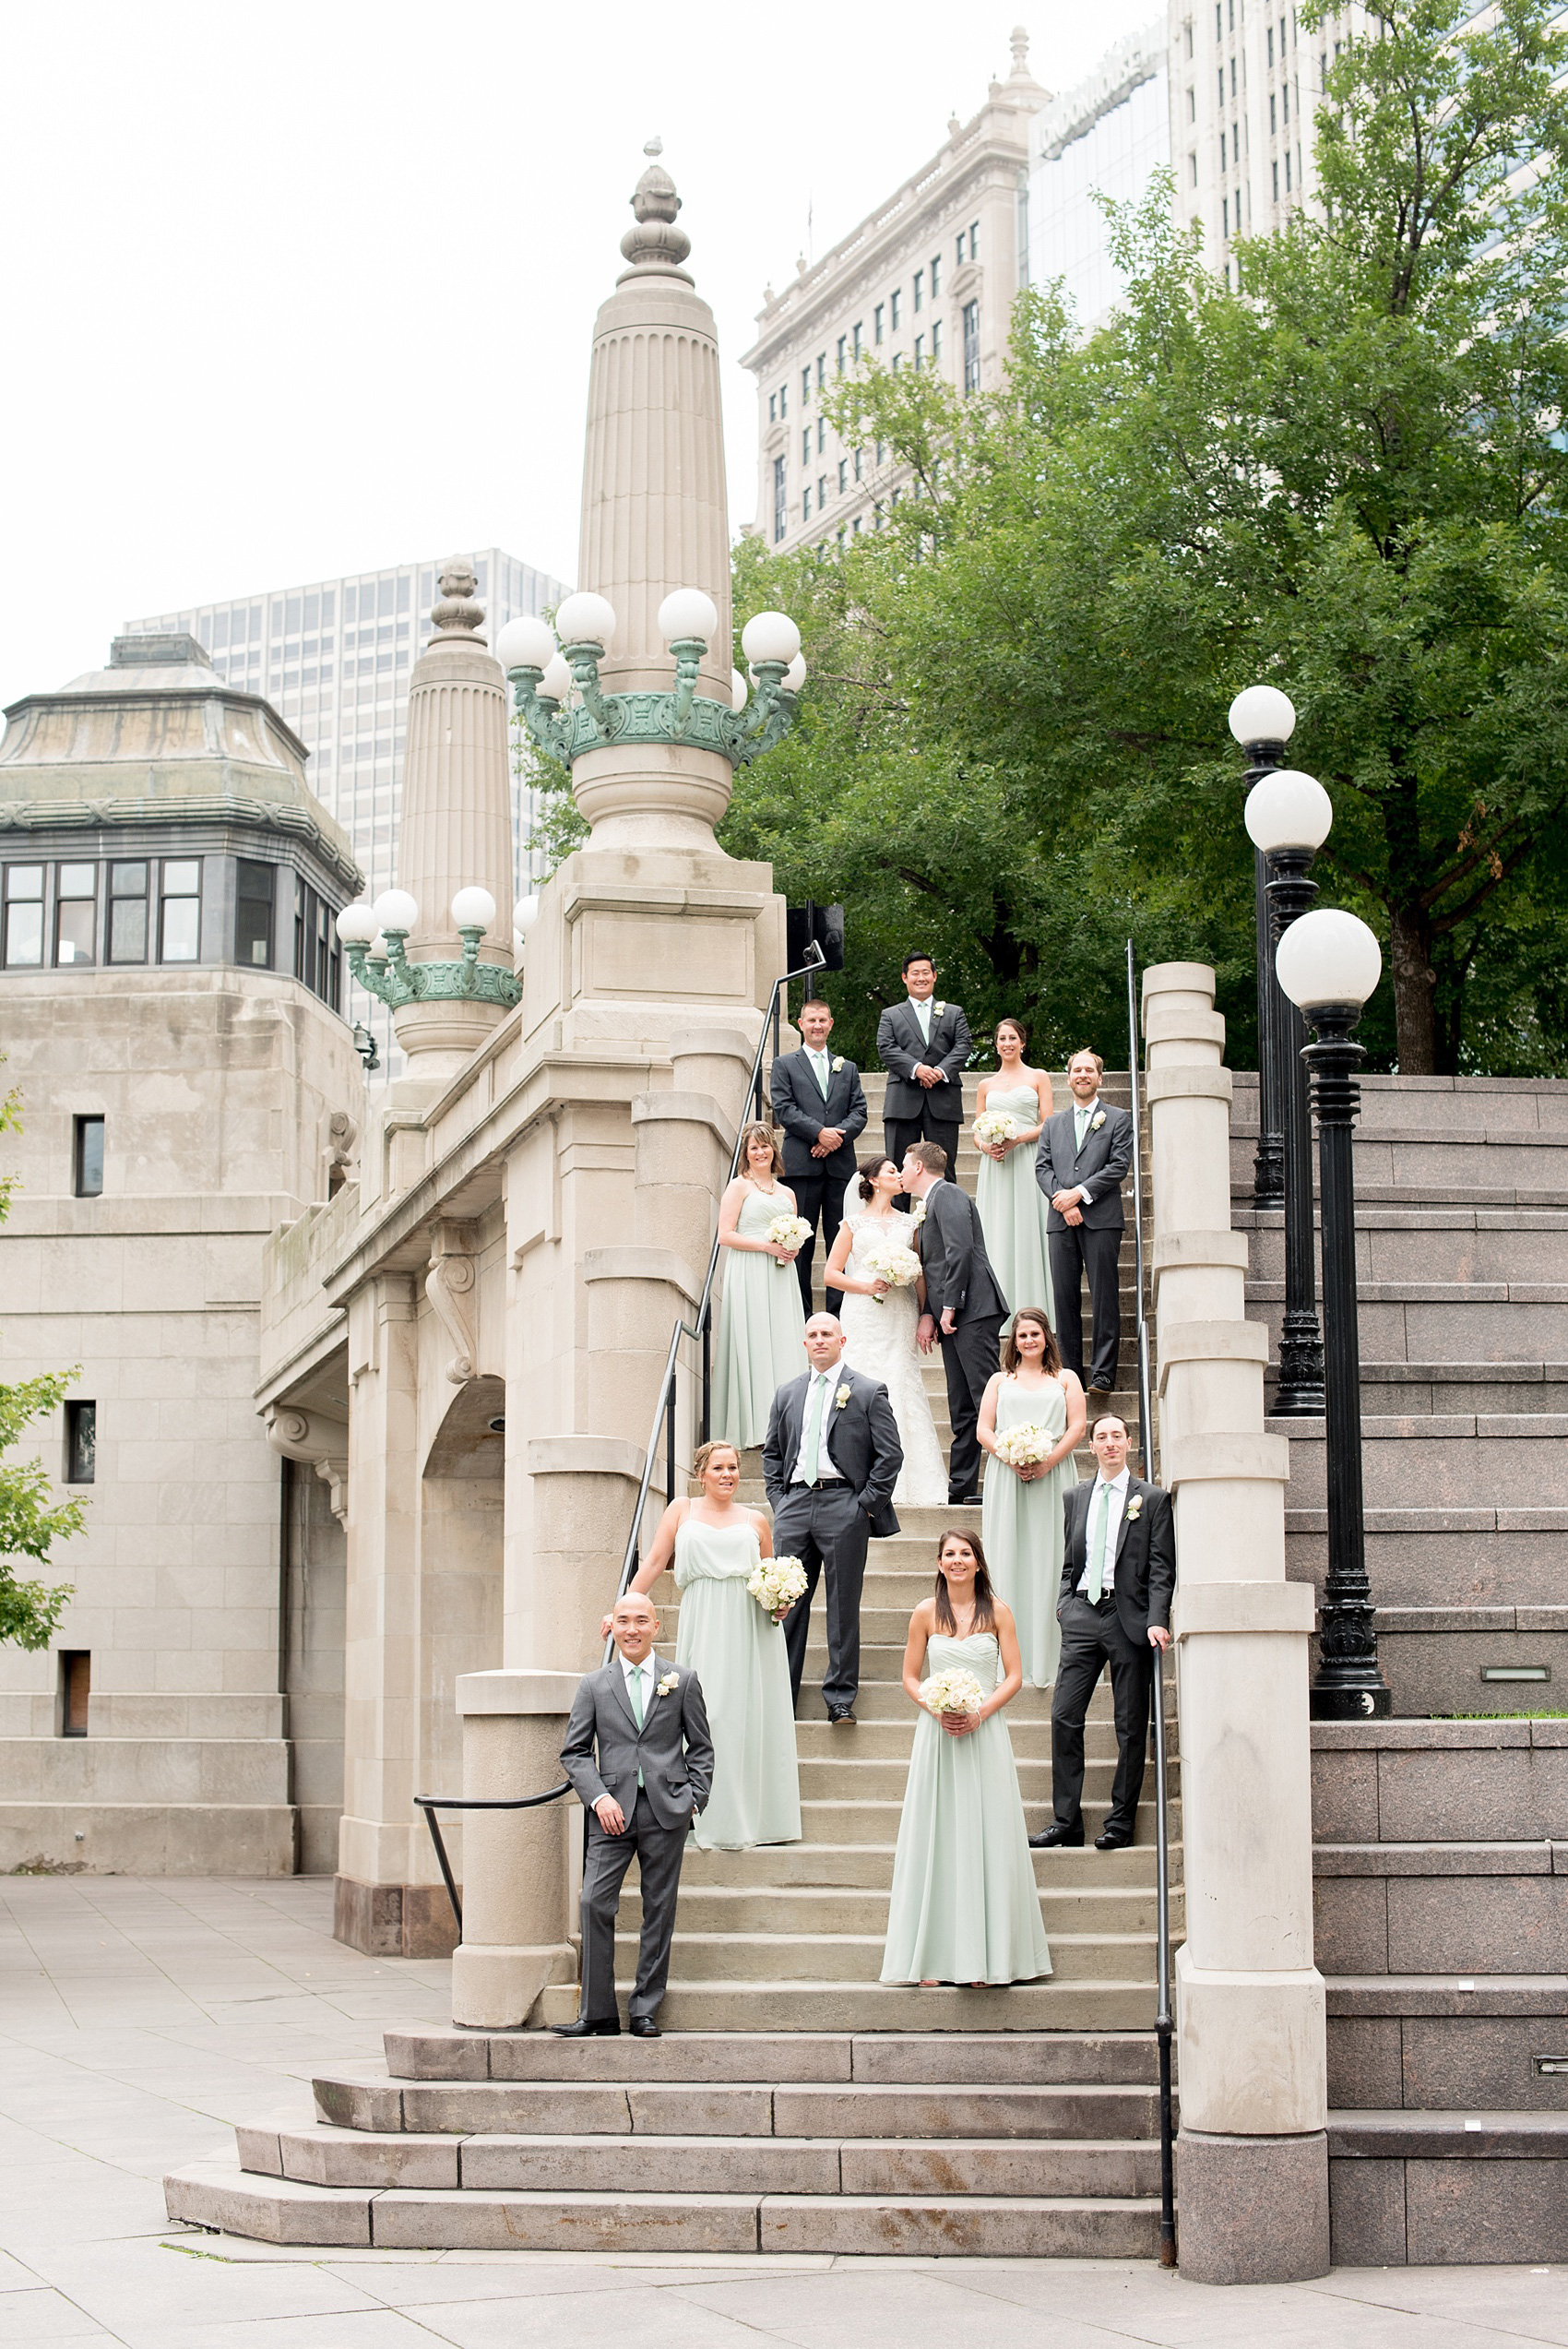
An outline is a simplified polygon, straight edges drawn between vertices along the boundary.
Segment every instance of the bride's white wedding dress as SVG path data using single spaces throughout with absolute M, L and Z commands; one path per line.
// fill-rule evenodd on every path
M 895 1507 L 940 1507 L 947 1501 L 947 1478 L 921 1374 L 921 1358 L 916 1343 L 918 1311 L 915 1288 L 890 1290 L 879 1304 L 871 1294 L 839 1292 L 837 1312 L 844 1330 L 846 1357 L 857 1370 L 885 1384 L 899 1433 L 905 1457 L 894 1495 Z M 911 1216 L 896 1211 L 885 1221 L 862 1211 L 844 1217 L 854 1238 L 845 1271 L 852 1278 L 868 1281 L 872 1276 L 860 1259 L 862 1246 L 882 1240 L 911 1246 L 914 1225 Z

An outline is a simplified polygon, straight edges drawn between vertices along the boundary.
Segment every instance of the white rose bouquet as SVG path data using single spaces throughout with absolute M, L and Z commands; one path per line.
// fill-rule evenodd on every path
M 885 1282 L 890 1289 L 902 1289 L 914 1286 L 921 1278 L 922 1268 L 920 1257 L 912 1249 L 896 1241 L 888 1240 L 873 1243 L 861 1257 L 861 1266 L 872 1280 Z M 878 1294 L 874 1299 L 880 1306 L 885 1300 Z
M 1047 1458 L 1056 1440 L 1048 1430 L 1035 1424 L 1024 1424 L 998 1433 L 994 1444 L 995 1456 L 1012 1469 L 1038 1465 Z
M 806 1573 L 799 1559 L 792 1556 L 786 1555 L 760 1561 L 748 1580 L 748 1592 L 775 1622 L 780 1622 L 798 1600 L 804 1595 L 807 1586 Z
M 977 1676 L 966 1668 L 955 1667 L 937 1674 L 921 1684 L 920 1701 L 932 1714 L 955 1713 L 973 1714 L 980 1711 L 984 1701 L 984 1695 Z
M 791 1259 L 811 1235 L 813 1226 L 799 1215 L 784 1213 L 773 1218 L 767 1226 L 766 1236 L 770 1245 L 786 1249 Z M 787 1269 L 779 1259 L 774 1258 L 779 1269 Z
M 976 1117 L 972 1128 L 974 1139 L 981 1151 L 990 1151 L 1016 1139 L 1022 1130 L 1020 1124 L 1010 1113 L 988 1110 L 982 1112 Z

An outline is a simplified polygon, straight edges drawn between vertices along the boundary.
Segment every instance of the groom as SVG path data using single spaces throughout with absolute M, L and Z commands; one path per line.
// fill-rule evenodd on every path
M 795 1258 L 804 1314 L 810 1316 L 816 1223 L 820 1218 L 825 1250 L 830 1254 L 839 1229 L 845 1188 L 857 1174 L 854 1144 L 866 1126 L 869 1112 L 858 1068 L 853 1061 L 829 1054 L 828 1042 L 835 1021 L 826 1003 L 813 998 L 802 1005 L 799 1024 L 803 1042 L 801 1050 L 778 1056 L 773 1065 L 770 1088 L 775 1125 L 784 1129 L 784 1175 L 795 1196 L 797 1211 L 814 1229 Z
M 797 1556 L 807 1574 L 807 1589 L 784 1620 L 793 1699 L 798 1706 L 809 1634 L 810 1612 L 819 1576 L 826 1571 L 828 1668 L 822 1690 L 831 1724 L 852 1725 L 859 1677 L 861 1598 L 870 1534 L 887 1539 L 900 1530 L 890 1501 L 904 1458 L 886 1386 L 852 1369 L 843 1357 L 843 1331 L 835 1315 L 821 1312 L 807 1321 L 803 1338 L 809 1371 L 778 1389 L 762 1454 L 766 1489 L 773 1512 L 774 1555 Z
M 919 1238 L 926 1289 L 926 1308 L 917 1327 L 917 1341 L 923 1353 L 940 1338 L 952 1429 L 949 1466 L 949 1506 L 979 1501 L 981 1461 L 977 1432 L 979 1413 L 988 1381 L 998 1369 L 1000 1331 L 1010 1309 L 989 1260 L 976 1203 L 954 1182 L 944 1179 L 946 1154 L 932 1142 L 918 1141 L 909 1149 L 901 1169 L 905 1189 L 926 1207 Z

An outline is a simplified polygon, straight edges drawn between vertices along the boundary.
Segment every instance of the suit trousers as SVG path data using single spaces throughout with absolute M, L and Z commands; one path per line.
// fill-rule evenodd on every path
M 1107 1592 L 1097 1605 L 1075 1592 L 1065 1601 L 1061 1613 L 1062 1644 L 1051 1709 L 1053 1814 L 1057 1823 L 1071 1830 L 1080 1826 L 1085 1759 L 1085 1723 L 1090 1699 L 1103 1669 L 1110 1669 L 1118 1759 L 1106 1830 L 1132 1837 L 1146 1765 L 1152 1682 L 1152 1650 L 1146 1639 L 1141 1646 L 1128 1635 L 1118 1615 L 1113 1595 Z
M 654 2016 L 664 1996 L 683 1852 L 690 1822 L 665 1829 L 656 1818 L 645 1791 L 638 1789 L 634 1813 L 621 1836 L 609 1836 L 589 1809 L 581 1894 L 582 1972 L 579 2013 L 587 2021 L 606 2021 L 617 2016 L 614 1973 L 614 1930 L 622 1884 L 634 1856 L 638 1861 L 642 1912 L 638 1963 L 628 2009 L 632 2016 Z
M 940 1145 L 947 1154 L 946 1177 L 956 1181 L 960 1128 L 962 1121 L 962 1084 L 952 1082 L 931 1089 L 918 1116 L 885 1118 L 885 1149 L 886 1156 L 900 1167 L 909 1147 L 916 1140 L 928 1139 Z M 908 1194 L 899 1194 L 897 1204 L 906 1212 L 912 1204 Z
M 998 1369 L 1003 1316 L 994 1314 L 972 1318 L 960 1318 L 954 1333 L 940 1336 L 952 1432 L 948 1475 L 950 1502 L 965 1499 L 980 1490 L 981 1453 L 978 1439 L 978 1417 L 987 1383 Z
M 811 1609 L 820 1576 L 826 1568 L 828 1663 L 821 1692 L 828 1707 L 851 1706 L 858 1692 L 861 1638 L 860 1610 L 870 1532 L 868 1519 L 847 1483 L 815 1486 L 792 1485 L 773 1511 L 774 1555 L 797 1556 L 806 1572 L 808 1588 L 785 1618 L 784 1628 L 793 1700 L 798 1706 L 808 1644 Z
M 795 1196 L 798 1213 L 813 1227 L 813 1234 L 802 1246 L 795 1259 L 804 1313 L 809 1319 L 813 1311 L 813 1270 L 815 1245 L 815 1227 L 820 1218 L 825 1255 L 830 1255 L 841 1224 L 843 1198 L 849 1177 L 816 1171 L 807 1174 L 786 1174 L 785 1180 Z M 837 1293 L 828 1293 L 827 1310 L 835 1310 Z
M 1087 1270 L 1092 1306 L 1092 1360 L 1087 1384 L 1109 1392 L 1116 1386 L 1121 1334 L 1119 1265 L 1123 1229 L 1093 1229 L 1081 1224 L 1049 1233 L 1049 1254 L 1056 1312 L 1056 1333 L 1063 1366 L 1084 1378 L 1080 1281 Z

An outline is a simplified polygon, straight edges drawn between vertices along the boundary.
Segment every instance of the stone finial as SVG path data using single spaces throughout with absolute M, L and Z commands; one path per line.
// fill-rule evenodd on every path
M 651 159 L 629 200 L 638 225 L 624 234 L 620 249 L 635 269 L 652 268 L 682 275 L 678 266 L 690 254 L 691 243 L 685 233 L 674 225 L 682 202 L 671 177 L 657 159 L 663 149 L 660 138 L 648 140 L 644 150 Z
M 431 616 L 435 635 L 471 640 L 485 618 L 485 606 L 474 600 L 478 578 L 471 562 L 464 556 L 453 556 L 445 563 L 437 578 L 442 598 L 434 605 Z
M 1016 25 L 1011 33 L 1010 40 L 1013 77 L 1026 78 L 1029 72 L 1028 64 L 1029 39 L 1027 28 L 1022 25 Z
M 963 126 L 961 120 L 956 111 L 949 116 L 947 124 L 947 131 L 950 137 L 956 137 Z

